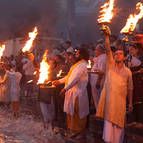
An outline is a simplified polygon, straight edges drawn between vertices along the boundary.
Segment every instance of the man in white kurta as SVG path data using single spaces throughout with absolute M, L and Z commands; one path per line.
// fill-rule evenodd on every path
M 95 56 L 96 56 L 94 60 L 94 64 L 91 70 L 92 74 L 91 72 L 91 76 L 90 81 L 92 94 L 95 106 L 96 109 L 99 101 L 101 91 L 102 91 L 105 78 L 106 64 L 106 57 L 104 45 L 100 44 L 99 43 L 96 47 L 95 52 Z M 96 71 L 98 73 L 93 73 Z
M 104 121 L 104 125 L 103 138 L 106 143 L 123 143 L 124 133 L 125 120 L 126 112 L 126 98 L 128 94 L 129 104 L 129 111 L 131 111 L 133 107 L 132 102 L 132 95 L 133 87 L 132 76 L 131 72 L 124 64 L 124 53 L 122 49 L 117 50 L 114 54 L 114 60 L 112 54 L 110 47 L 109 37 L 105 36 L 106 45 L 107 53 L 107 57 L 106 74 L 104 87 L 102 91 L 101 96 L 99 103 L 97 112 L 97 116 L 105 119 Z
M 67 125 L 69 130 L 73 132 L 82 132 L 86 127 L 86 117 L 89 113 L 89 104 L 87 90 L 88 77 L 87 68 L 87 61 L 81 58 L 79 61 L 72 66 L 67 76 L 64 78 L 58 81 L 60 83 L 65 83 L 65 86 L 62 92 L 65 92 L 64 113 L 65 111 L 67 115 Z

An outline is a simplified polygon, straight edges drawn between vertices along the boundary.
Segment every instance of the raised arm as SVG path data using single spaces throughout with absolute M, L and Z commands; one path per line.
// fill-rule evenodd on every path
M 110 45 L 109 35 L 105 35 L 105 45 L 107 58 L 107 62 L 109 63 L 113 62 L 113 56 Z

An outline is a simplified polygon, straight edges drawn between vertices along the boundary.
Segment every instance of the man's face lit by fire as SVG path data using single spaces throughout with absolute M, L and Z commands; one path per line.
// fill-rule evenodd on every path
M 134 47 L 129 47 L 129 52 L 131 56 L 135 56 L 136 57 L 138 53 L 138 49 Z
M 125 59 L 124 52 L 123 50 L 117 50 L 114 54 L 114 56 L 115 62 L 120 63 L 120 62 L 124 62 Z
M 80 54 L 79 50 L 77 50 L 75 56 L 77 60 L 80 56 Z

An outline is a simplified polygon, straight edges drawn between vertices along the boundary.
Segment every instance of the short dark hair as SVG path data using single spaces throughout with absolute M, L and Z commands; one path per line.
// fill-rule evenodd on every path
M 67 40 L 69 41 L 66 41 L 66 44 L 70 44 L 71 46 L 71 41 Z
M 71 52 L 66 52 L 66 53 L 68 56 L 73 55 L 75 55 Z
M 81 47 L 79 50 L 79 53 L 81 58 L 87 60 L 85 61 L 89 60 L 89 54 L 87 49 Z
M 57 57 L 61 60 L 63 60 L 63 57 L 60 55 L 56 55 L 56 57 Z

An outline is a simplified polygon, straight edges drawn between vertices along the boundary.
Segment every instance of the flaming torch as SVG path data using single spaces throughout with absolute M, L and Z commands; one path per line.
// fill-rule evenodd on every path
M 30 32 L 29 35 L 29 39 L 26 43 L 22 50 L 22 52 L 29 52 L 31 49 L 33 42 L 35 39 L 38 33 L 37 27 L 35 27 L 33 32 Z
M 100 15 L 97 21 L 99 22 L 97 23 L 102 25 L 102 26 L 101 30 L 104 31 L 105 29 L 105 25 L 109 24 L 110 23 L 112 19 L 114 14 L 113 15 L 114 1 L 116 0 L 110 0 L 107 2 L 102 6 L 101 7 Z
M 51 99 L 52 95 L 53 97 L 57 94 L 55 94 L 56 90 L 56 88 L 54 85 L 53 86 L 51 81 L 45 82 L 48 80 L 48 76 L 50 72 L 49 73 L 50 67 L 50 66 L 47 62 L 47 56 L 48 50 L 46 50 L 44 54 L 42 62 L 40 64 L 40 71 L 39 69 L 40 74 L 38 82 L 39 86 L 39 98 L 40 102 L 43 102 L 47 104 L 51 104 Z
M 38 83 L 38 84 L 42 84 L 47 80 L 48 80 L 49 69 L 50 67 L 48 63 L 47 62 L 47 56 L 48 50 L 46 50 L 44 54 L 42 62 L 40 64 L 40 68 L 39 72 L 40 72 Z
M 3 46 L 0 46 L 0 60 L 1 58 L 2 57 L 5 50 L 5 45 L 1 45 Z
M 92 64 L 91 60 L 88 60 L 88 62 L 87 69 L 91 69 L 92 68 Z
M 121 31 L 122 34 L 132 34 L 132 33 L 136 27 L 136 26 L 138 22 L 143 16 L 143 5 L 141 2 L 137 3 L 136 8 L 136 9 L 140 11 L 139 12 L 138 14 L 133 14 L 135 15 L 131 14 L 127 20 L 126 24 L 122 30 Z
M 61 69 L 57 75 L 57 78 L 60 78 L 62 73 L 62 71 Z

